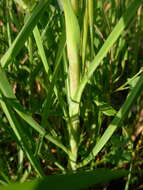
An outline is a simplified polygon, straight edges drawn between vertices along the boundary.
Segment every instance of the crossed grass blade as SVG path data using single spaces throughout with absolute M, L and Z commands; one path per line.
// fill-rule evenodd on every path
M 97 68 L 100 64 L 103 59 L 107 54 L 113 45 L 117 40 L 124 30 L 128 25 L 135 13 L 137 9 L 142 2 L 142 0 L 135 0 L 131 2 L 127 10 L 123 16 L 120 19 L 116 25 L 99 51 L 96 56 L 91 63 L 89 67 L 88 71 L 81 80 L 80 84 L 75 94 L 74 99 L 75 101 L 80 102 L 81 97 L 84 89 L 86 85 L 90 79 Z
M 18 143 L 24 151 L 26 154 L 30 162 L 37 173 L 40 177 L 44 176 L 44 174 L 40 165 L 38 161 L 34 156 L 34 155 L 31 150 L 30 150 L 26 141 L 24 135 L 25 134 L 24 129 L 19 122 L 17 118 L 15 113 L 13 113 L 13 112 L 9 106 L 4 102 L 2 96 L 0 101 L 2 108 L 7 118 L 14 133 L 17 139 Z
M 79 167 L 82 167 L 88 164 L 99 152 L 105 145 L 108 141 L 117 128 L 119 127 L 125 118 L 131 107 L 136 100 L 142 90 L 143 86 L 143 75 L 142 73 L 138 80 L 136 84 L 129 94 L 126 100 L 121 108 L 118 112 L 115 117 L 111 123 L 105 131 L 104 133 L 95 146 L 88 156 L 88 157 L 84 159 L 82 163 L 79 164 Z
M 28 18 L 25 24 L 16 38 L 10 47 L 7 51 L 3 56 L 0 61 L 0 63 L 2 67 L 6 67 L 10 62 L 11 60 L 15 58 L 20 51 L 21 49 L 24 45 L 25 41 L 26 41 L 33 30 L 45 8 L 47 7 L 47 2 L 48 4 L 49 0 L 41 0 L 37 6 L 34 9 Z
M 142 0 L 134 0 L 130 5 L 127 10 L 125 14 L 121 17 L 119 21 L 105 42 L 92 62 L 90 67 L 88 71 L 82 79 L 79 87 L 75 96 L 75 99 L 80 102 L 80 99 L 83 91 L 86 85 L 93 74 L 94 72 L 97 68 L 112 46 L 116 41 L 123 31 L 127 26 L 134 15 L 137 9 L 142 2 Z M 82 167 L 88 164 L 99 152 L 104 146 L 110 138 L 114 132 L 124 119 L 132 105 L 139 95 L 142 88 L 143 82 L 143 76 L 142 74 L 139 78 L 137 83 L 129 95 L 127 99 L 107 129 L 102 136 L 93 149 L 89 154 L 83 161 L 83 162 L 78 164 L 78 167 Z
M 39 3 L 32 13 L 29 17 L 24 26 L 19 34 L 16 38 L 12 45 L 5 54 L 0 61 L 2 67 L 6 66 L 9 62 L 10 64 L 10 60 L 15 58 L 21 49 L 23 47 L 26 40 L 32 31 L 36 24 L 39 18 L 42 13 L 48 2 L 48 0 L 43 0 L 45 1 L 40 1 Z M 31 126 L 43 136 L 54 143 L 54 144 L 59 145 L 67 154 L 68 152 L 68 151 L 65 146 L 61 144 L 58 140 L 47 134 L 46 133 L 44 129 L 35 121 L 34 121 L 32 117 L 27 114 L 17 100 L 10 86 L 6 76 L 1 67 L 0 69 L 1 76 L 0 81 L 0 88 L 2 93 L 5 97 L 9 99 L 12 99 L 17 103 L 12 105 L 12 106 L 19 115 Z
M 13 100 L 14 101 L 9 101 L 9 103 L 18 114 L 22 118 L 33 128 L 39 133 L 50 141 L 52 142 L 61 148 L 67 153 L 68 153 L 68 151 L 64 145 L 62 145 L 62 143 L 53 137 L 47 134 L 45 130 L 29 115 L 26 112 L 19 103 L 12 91 L 12 90 L 4 73 L 0 67 L 0 76 L 1 74 L 0 83 L 0 89 L 2 93 L 2 95 L 9 99 L 9 100 Z

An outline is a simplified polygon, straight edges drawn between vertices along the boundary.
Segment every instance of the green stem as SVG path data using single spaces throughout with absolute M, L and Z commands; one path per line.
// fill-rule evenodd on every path
M 91 60 L 94 56 L 94 49 L 93 34 L 93 12 L 94 4 L 93 0 L 88 0 L 88 6 L 89 20 L 90 33 L 90 37 L 91 49 Z
M 78 22 L 76 15 L 77 7 L 78 7 L 77 0 L 63 0 L 62 3 L 64 11 L 65 16 L 66 30 L 66 31 L 67 51 L 69 64 L 69 86 L 70 92 L 69 109 L 70 121 L 68 122 L 69 130 L 69 141 L 71 152 L 69 159 L 70 168 L 73 170 L 76 170 L 76 166 L 78 147 L 78 139 L 79 117 L 79 104 L 73 100 L 74 97 L 80 82 L 80 69 L 79 60 L 80 40 L 80 30 Z
M 88 19 L 88 10 L 87 1 L 86 1 L 85 16 L 84 17 L 83 32 L 82 47 L 82 53 L 81 51 L 82 55 L 82 71 L 83 73 L 82 74 L 86 73 L 85 72 L 85 65 L 86 67 L 85 62 L 86 52 L 87 46 L 88 32 L 88 22 L 89 24 Z
M 78 12 L 78 1 L 80 0 L 71 0 L 71 2 L 73 9 L 76 15 Z

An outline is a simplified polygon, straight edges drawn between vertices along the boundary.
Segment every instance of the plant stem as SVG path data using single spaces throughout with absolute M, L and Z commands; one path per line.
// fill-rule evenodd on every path
M 78 1 L 80 0 L 71 0 L 71 2 L 73 9 L 76 15 L 78 12 Z
M 92 0 L 88 0 L 88 6 L 89 20 L 90 34 L 91 49 L 91 59 L 93 59 L 94 55 L 94 49 L 93 34 L 93 15 L 94 1 Z
M 69 109 L 70 121 L 68 122 L 69 132 L 69 141 L 71 152 L 69 159 L 70 169 L 72 170 L 76 170 L 76 164 L 78 148 L 78 138 L 79 118 L 79 103 L 75 102 L 74 99 L 75 94 L 79 85 L 80 79 L 80 70 L 79 60 L 80 40 L 80 30 L 78 22 L 76 15 L 77 7 L 78 7 L 77 2 L 77 0 L 72 1 L 68 0 L 63 0 L 62 3 L 64 11 L 65 16 L 66 28 L 66 36 L 67 46 L 67 50 L 69 65 L 69 86 L 70 92 Z
M 83 37 L 82 42 L 82 53 L 81 51 L 82 55 L 82 71 L 83 73 L 82 74 L 86 73 L 85 72 L 85 65 L 86 67 L 85 62 L 86 52 L 87 46 L 88 32 L 88 26 L 89 22 L 88 17 L 89 19 L 88 14 L 88 9 L 87 2 L 86 0 L 86 5 L 84 18 L 83 25 L 83 35 L 82 39 Z

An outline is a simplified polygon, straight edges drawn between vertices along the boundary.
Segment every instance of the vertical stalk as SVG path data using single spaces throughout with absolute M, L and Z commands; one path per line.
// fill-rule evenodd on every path
M 87 7 L 88 3 L 87 1 L 89 0 L 86 0 L 85 12 L 84 17 L 83 26 L 83 30 L 82 45 L 82 53 L 81 51 L 82 57 L 82 71 L 83 73 L 82 74 L 86 73 L 85 72 L 85 64 L 86 50 L 87 46 L 88 32 L 88 25 L 89 21 L 88 17 L 89 19 L 88 14 L 88 5 Z
M 79 5 L 78 4 L 79 0 L 71 0 L 72 7 L 76 15 L 78 13 L 78 9 Z
M 79 118 L 79 103 L 78 103 L 74 101 L 74 97 L 78 87 L 79 87 L 80 77 L 80 67 L 79 60 L 80 40 L 80 30 L 78 22 L 76 15 L 77 13 L 77 9 L 78 5 L 77 4 L 77 0 L 62 0 L 62 5 L 64 10 L 66 27 L 66 34 L 67 50 L 69 66 L 69 86 L 70 92 L 69 109 L 70 121 L 68 122 L 69 134 L 69 141 L 71 152 L 69 159 L 70 168 L 73 170 L 76 170 L 76 166 L 78 147 L 78 138 Z
M 93 0 L 88 0 L 88 8 L 89 12 L 88 10 L 89 16 L 89 22 L 90 32 L 90 36 L 91 50 L 91 59 L 93 59 L 94 55 L 94 49 L 93 34 L 93 12 L 94 4 Z

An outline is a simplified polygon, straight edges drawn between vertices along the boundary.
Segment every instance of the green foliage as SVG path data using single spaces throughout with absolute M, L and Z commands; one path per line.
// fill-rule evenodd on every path
M 142 150 L 140 153 L 140 147 L 142 147 L 142 90 L 143 86 L 142 61 L 142 39 L 143 27 L 142 0 L 123 1 L 115 0 L 96 1 L 90 0 L 61 0 L 63 1 L 49 0 L 28 1 L 20 0 L 0 0 L 0 7 L 0 98 L 0 184 L 7 184 L 13 182 L 22 182 L 49 174 L 58 174 L 84 170 L 88 170 L 97 169 L 98 166 L 113 168 L 132 169 L 140 168 L 142 164 Z M 112 171 L 97 171 L 96 175 L 101 177 L 100 183 L 111 179 L 114 175 Z M 134 186 L 134 178 L 131 173 L 125 172 L 128 176 L 126 181 L 125 190 L 129 188 L 130 183 Z M 62 177 L 75 178 L 80 174 L 71 175 L 62 175 Z M 104 172 L 108 173 L 110 177 L 104 176 Z M 48 176 L 53 180 L 59 180 L 54 177 Z M 36 181 L 28 184 L 36 185 Z M 89 179 L 93 172 L 89 172 Z M 79 180 L 78 184 L 84 185 Z M 88 182 L 82 178 L 82 182 Z M 5 168 L 4 166 L 5 161 L 7 163 Z

